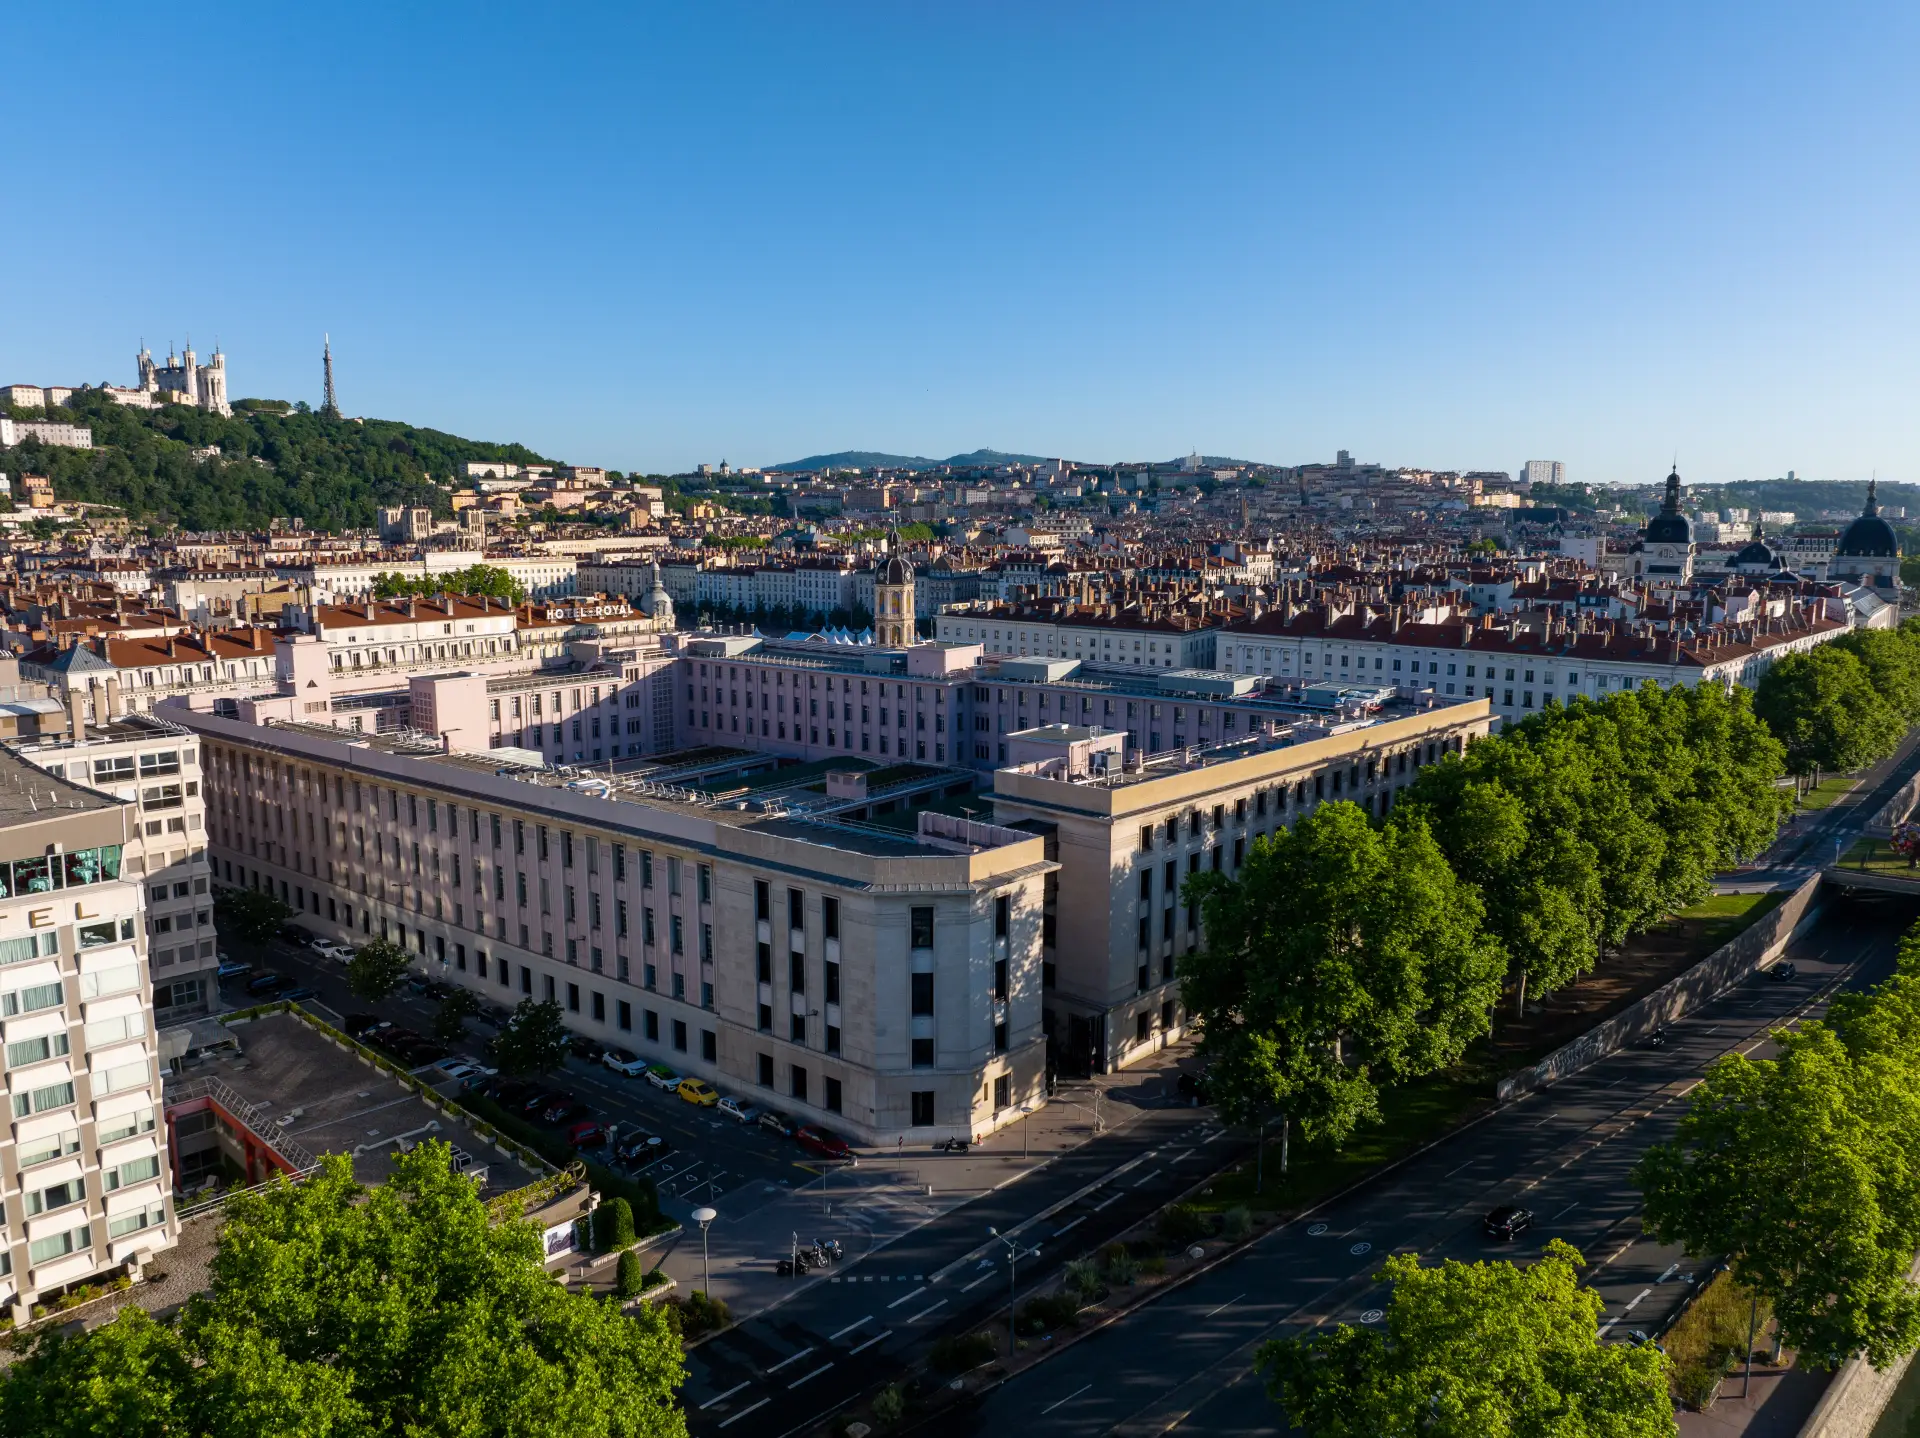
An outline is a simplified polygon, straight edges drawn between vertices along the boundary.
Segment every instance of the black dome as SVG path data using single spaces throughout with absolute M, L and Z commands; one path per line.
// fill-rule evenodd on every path
M 891 586 L 913 584 L 914 571 L 905 559 L 896 554 L 881 565 L 879 582 Z
M 1763 541 L 1757 538 L 1735 555 L 1733 563 L 1736 567 L 1747 566 L 1758 566 L 1773 568 L 1776 562 L 1773 553 Z
M 1692 542 L 1691 523 L 1684 514 L 1663 512 L 1655 516 L 1647 525 L 1644 536 L 1646 543 L 1663 543 L 1688 544 Z
M 1897 542 L 1891 525 L 1874 511 L 1854 519 L 1845 531 L 1837 549 L 1837 555 L 1852 557 L 1894 558 L 1898 555 Z

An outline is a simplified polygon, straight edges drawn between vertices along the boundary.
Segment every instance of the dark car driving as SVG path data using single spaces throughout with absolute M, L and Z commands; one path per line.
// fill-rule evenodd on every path
M 245 985 L 249 993 L 265 994 L 287 985 L 288 980 L 276 973 L 268 972 L 255 977 Z
M 1532 1226 L 1533 1216 L 1528 1209 L 1512 1205 L 1503 1205 L 1489 1212 L 1484 1219 L 1484 1229 L 1488 1236 L 1503 1240 L 1511 1240 Z

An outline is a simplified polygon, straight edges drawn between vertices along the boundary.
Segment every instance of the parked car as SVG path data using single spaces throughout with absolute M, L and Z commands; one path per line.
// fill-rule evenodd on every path
M 438 979 L 429 979 L 423 991 L 427 996 L 437 999 L 443 999 L 454 991 L 454 986 Z
M 504 1028 L 511 1019 L 510 1012 L 496 1005 L 485 1005 L 474 1017 L 480 1022 L 496 1029 Z
M 1489 1212 L 1484 1219 L 1484 1228 L 1489 1237 L 1504 1240 L 1512 1240 L 1532 1226 L 1533 1216 L 1528 1209 L 1512 1205 L 1502 1205 Z
M 408 976 L 407 983 L 409 990 L 416 994 L 426 994 L 432 981 L 425 974 L 415 973 Z
M 317 952 L 324 953 L 333 947 L 332 941 L 323 936 L 302 934 L 302 941 L 305 946 Z
M 278 997 L 284 1001 L 293 1002 L 301 1002 L 317 997 L 316 991 L 308 987 L 298 986 L 282 992 Z
M 795 1132 L 795 1137 L 802 1148 L 818 1157 L 835 1160 L 851 1160 L 854 1156 L 852 1150 L 844 1140 L 827 1130 L 815 1125 L 803 1125 Z
M 760 1112 L 757 1106 L 732 1095 L 725 1095 L 720 1097 L 715 1107 L 718 1112 L 744 1124 L 756 1122 Z
M 572 1035 L 569 1040 L 569 1047 L 574 1056 L 589 1062 L 599 1061 L 606 1052 L 606 1046 L 596 1039 L 581 1035 Z
M 648 1083 L 659 1089 L 670 1092 L 677 1090 L 682 1078 L 671 1068 L 663 1064 L 654 1064 L 647 1067 L 644 1072 Z
M 510 1111 L 521 1111 L 522 1105 L 538 1091 L 537 1086 L 527 1080 L 509 1079 L 493 1079 L 483 1090 L 486 1096 Z
M 615 1156 L 625 1163 L 641 1166 L 652 1162 L 671 1151 L 671 1146 L 665 1138 L 642 1131 L 637 1131 L 620 1137 L 614 1150 Z
M 529 1090 L 516 1106 L 519 1112 L 529 1115 L 535 1115 L 562 1096 L 549 1088 L 536 1087 Z
M 796 1132 L 796 1126 L 793 1120 L 784 1114 L 774 1110 L 762 1110 L 757 1121 L 759 1126 L 783 1137 L 793 1137 Z
M 345 1017 L 342 1027 L 344 1032 L 351 1038 L 360 1039 L 388 1022 L 374 1015 L 366 1013 L 352 1013 Z
M 604 1146 L 607 1141 L 606 1129 L 598 1122 L 589 1120 L 575 1123 L 564 1132 L 565 1141 L 573 1148 L 578 1149 Z
M 692 1077 L 682 1078 L 675 1091 L 684 1100 L 699 1106 L 713 1106 L 719 1098 L 718 1091 L 701 1079 Z
M 295 945 L 304 945 L 311 941 L 312 937 L 311 933 L 300 925 L 289 922 L 279 926 L 278 933 L 281 938 Z
M 255 977 L 246 984 L 248 993 L 267 994 L 287 984 L 288 980 L 278 973 L 268 972 Z
M 643 1075 L 649 1067 L 648 1063 L 624 1049 L 610 1047 L 602 1056 L 602 1061 L 605 1066 L 614 1071 L 630 1077 Z
M 236 977 L 252 972 L 253 965 L 242 962 L 227 961 L 220 964 L 217 970 L 217 978 L 224 979 Z
M 585 1117 L 590 1111 L 585 1103 L 569 1095 L 561 1095 L 554 1098 L 540 1113 L 541 1122 L 551 1125 L 565 1124 Z
M 314 946 L 317 952 L 328 960 L 344 965 L 352 961 L 356 951 L 348 946 L 330 942 L 323 942 Z

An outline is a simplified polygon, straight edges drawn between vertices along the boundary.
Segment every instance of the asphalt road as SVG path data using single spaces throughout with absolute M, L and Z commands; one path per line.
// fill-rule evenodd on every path
M 1864 899 L 1835 903 L 1789 954 L 1800 971 L 1791 981 L 1756 976 L 1674 1026 L 1665 1047 L 1624 1051 L 1557 1085 L 1506 1107 L 1340 1202 L 1273 1232 L 1242 1254 L 1019 1375 L 932 1426 L 941 1435 L 1019 1432 L 1026 1438 L 1086 1438 L 1098 1434 L 1273 1434 L 1281 1420 L 1250 1366 L 1259 1343 L 1331 1323 L 1376 1321 L 1387 1295 L 1374 1277 L 1385 1254 L 1411 1250 L 1427 1258 L 1535 1257 L 1550 1237 L 1570 1241 L 1595 1265 L 1589 1279 L 1607 1301 L 1608 1338 L 1617 1341 L 1634 1328 L 1654 1329 L 1681 1300 L 1694 1266 L 1683 1255 L 1637 1239 L 1639 1200 L 1628 1175 L 1647 1145 L 1671 1138 L 1689 1090 L 1712 1059 L 1737 1049 L 1765 1051 L 1767 1030 L 1820 1009 L 1834 985 L 1870 983 L 1890 972 L 1896 939 L 1912 918 L 1911 905 Z M 1485 1239 L 1480 1221 L 1487 1210 L 1507 1201 L 1530 1207 L 1541 1221 L 1517 1242 Z

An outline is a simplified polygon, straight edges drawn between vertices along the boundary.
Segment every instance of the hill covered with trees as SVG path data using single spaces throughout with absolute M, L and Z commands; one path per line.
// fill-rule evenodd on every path
M 120 507 L 133 522 L 200 530 L 264 527 L 275 518 L 300 518 L 310 527 L 329 530 L 373 526 L 379 506 L 427 505 L 443 516 L 450 512 L 449 498 L 437 484 L 456 479 L 462 461 L 497 460 L 522 464 L 551 462 L 520 444 L 476 441 L 391 420 L 332 419 L 282 401 L 240 400 L 231 419 L 182 405 L 148 411 L 122 407 L 97 391 L 80 391 L 48 417 L 91 426 L 93 450 L 46 446 L 30 440 L 7 452 L 4 468 L 10 472 L 48 474 L 58 500 L 98 503 Z M 213 457 L 196 458 L 192 450 L 218 448 Z

